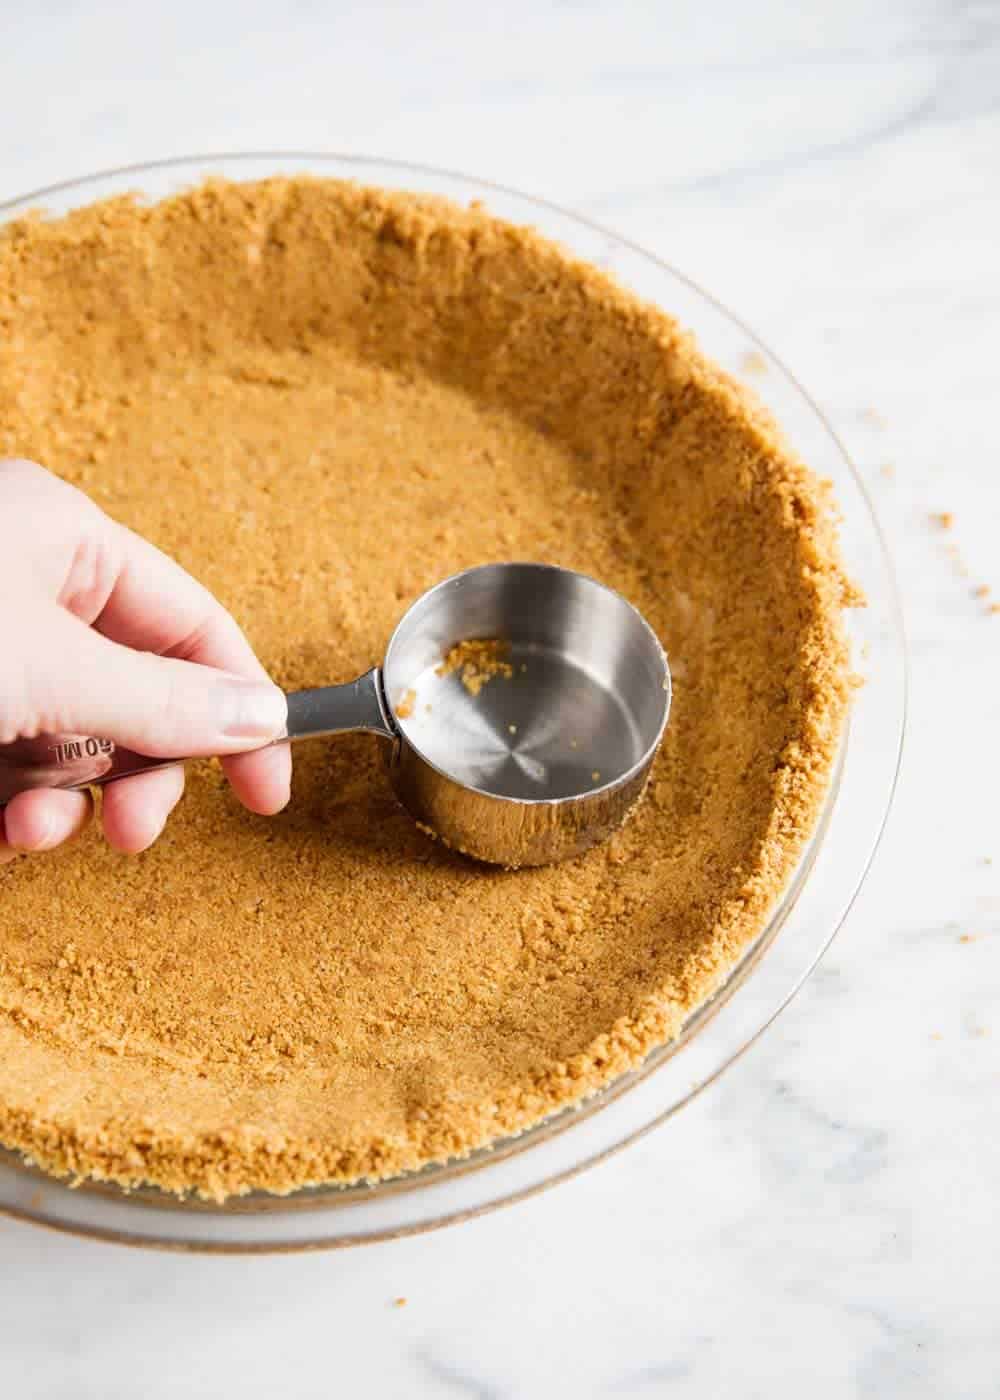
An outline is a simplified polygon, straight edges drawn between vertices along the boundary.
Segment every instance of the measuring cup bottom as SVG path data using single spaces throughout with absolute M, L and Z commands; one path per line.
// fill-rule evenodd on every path
M 638 726 L 623 701 L 572 658 L 552 649 L 513 644 L 502 655 L 503 668 L 480 684 L 481 677 L 464 678 L 461 669 L 442 676 L 438 665 L 430 665 L 413 679 L 406 696 L 389 696 L 404 734 L 426 759 L 457 781 L 500 797 L 550 800 L 579 796 L 620 778 L 641 760 L 644 748 Z

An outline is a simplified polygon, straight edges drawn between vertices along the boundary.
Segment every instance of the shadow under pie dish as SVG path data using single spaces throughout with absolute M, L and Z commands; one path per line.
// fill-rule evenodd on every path
M 220 180 L 155 205 L 117 198 L 56 220 L 18 219 L 0 239 L 0 453 L 38 458 L 179 559 L 234 611 L 278 683 L 290 689 L 348 678 L 376 660 L 406 603 L 441 576 L 486 561 L 535 557 L 599 576 L 640 607 L 668 651 L 676 683 L 672 720 L 644 804 L 614 842 L 569 865 L 507 874 L 472 865 L 432 844 L 393 803 L 370 740 L 298 748 L 292 807 L 272 823 L 240 812 L 212 764 L 191 766 L 188 796 L 157 848 L 137 860 L 114 856 L 92 832 L 76 848 L 4 868 L 0 974 L 0 1140 L 53 1172 L 212 1197 L 395 1176 L 517 1133 L 605 1086 L 674 1036 L 756 940 L 791 876 L 824 802 L 847 713 L 850 682 L 842 609 L 857 600 L 839 562 L 830 499 L 755 403 L 667 317 L 536 234 L 438 199 L 302 177 L 238 184 Z

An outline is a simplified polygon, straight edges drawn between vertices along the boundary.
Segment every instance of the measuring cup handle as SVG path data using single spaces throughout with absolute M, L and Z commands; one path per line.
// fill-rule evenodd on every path
M 395 738 L 396 734 L 384 696 L 380 668 L 376 667 L 355 680 L 345 684 L 291 693 L 287 696 L 288 716 L 285 739 L 292 741 L 299 739 L 355 731 L 373 732 L 387 738 Z
M 0 746 L 0 808 L 22 791 L 44 788 L 70 790 L 104 784 L 132 774 L 184 762 L 182 758 L 156 758 L 136 753 L 109 740 L 77 734 L 41 734 L 30 739 L 20 739 Z
M 184 761 L 184 757 L 153 758 L 92 736 L 42 734 L 30 739 L 19 739 L 0 747 L 0 807 L 22 791 L 39 788 L 75 789 L 104 784 L 136 773 L 160 768 Z M 370 731 L 392 739 L 396 735 L 383 694 L 379 667 L 353 681 L 340 685 L 288 694 L 288 718 L 285 734 L 273 742 L 280 743 L 350 731 Z

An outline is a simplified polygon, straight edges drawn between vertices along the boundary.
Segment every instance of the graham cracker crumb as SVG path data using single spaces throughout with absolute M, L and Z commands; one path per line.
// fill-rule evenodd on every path
M 951 530 L 954 524 L 954 515 L 951 511 L 932 512 L 930 519 L 934 522 L 943 530 Z
M 416 703 L 416 692 L 411 688 L 406 691 L 396 707 L 396 713 L 399 718 L 406 719 L 412 716 Z
M 684 682 L 644 801 L 615 843 L 560 866 L 505 873 L 470 863 L 425 837 L 393 801 L 378 742 L 364 735 L 296 747 L 292 804 L 272 821 L 242 811 L 211 761 L 189 765 L 186 800 L 156 847 L 132 860 L 111 853 L 93 830 L 67 850 L 0 869 L 0 1141 L 60 1175 L 210 1197 L 384 1178 L 474 1151 L 594 1094 L 676 1035 L 764 929 L 822 810 L 852 691 L 842 610 L 861 601 L 839 563 L 832 499 L 746 390 L 705 359 L 677 323 L 533 233 L 438 199 L 305 178 L 207 185 L 153 205 L 119 198 L 54 219 L 20 219 L 0 232 L 0 453 L 38 458 L 183 563 L 235 613 L 276 682 L 290 690 L 355 677 L 380 659 L 405 603 L 442 578 L 489 559 L 544 559 L 597 576 L 630 598 L 684 663 Z M 378 498 L 406 503 L 391 521 L 371 505 Z M 472 679 L 507 674 L 479 655 Z
M 744 372 L 756 376 L 764 375 L 768 368 L 768 363 L 764 355 L 758 349 L 751 349 L 742 355 L 741 365 Z
M 450 648 L 441 664 L 435 670 L 442 678 L 459 670 L 462 685 L 472 696 L 477 696 L 485 685 L 497 675 L 509 680 L 513 675 L 513 666 L 503 659 L 510 651 L 509 643 L 495 639 L 471 639 L 458 643 Z

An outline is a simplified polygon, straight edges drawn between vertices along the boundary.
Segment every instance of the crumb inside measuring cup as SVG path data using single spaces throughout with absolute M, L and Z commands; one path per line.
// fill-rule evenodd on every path
M 437 675 L 445 677 L 457 671 L 463 686 L 471 695 L 476 696 L 489 681 L 498 676 L 509 680 L 514 674 L 513 667 L 505 658 L 510 652 L 510 643 L 497 639 L 469 639 L 451 647 L 436 670 Z

